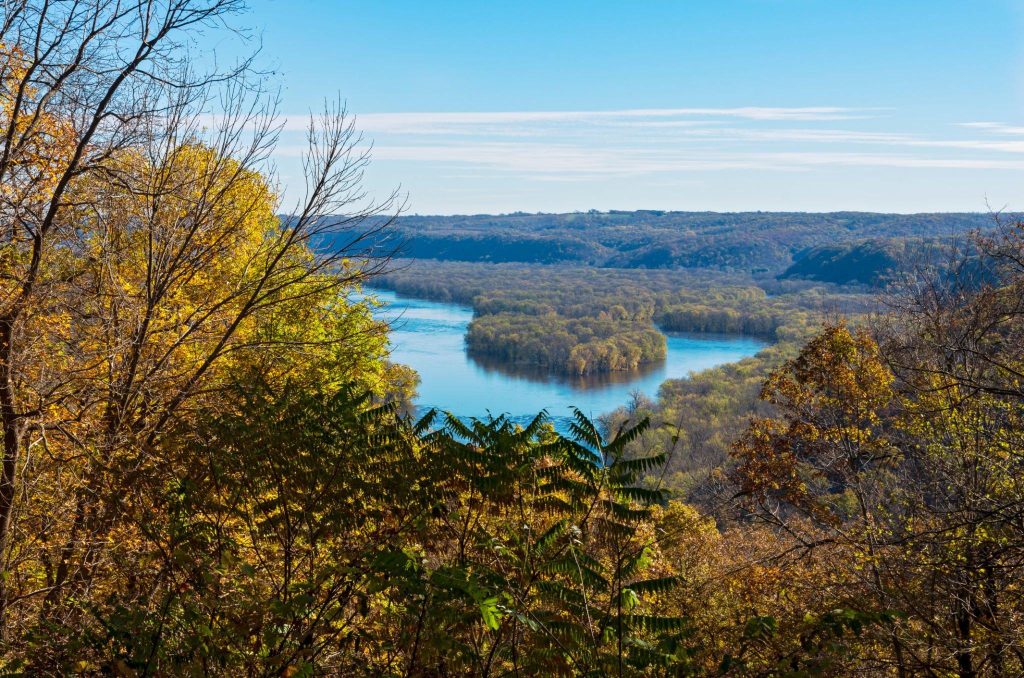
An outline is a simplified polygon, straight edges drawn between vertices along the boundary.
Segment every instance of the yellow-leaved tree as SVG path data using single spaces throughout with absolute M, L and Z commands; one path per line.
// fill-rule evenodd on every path
M 406 370 L 388 364 L 386 329 L 358 297 L 360 283 L 386 264 L 391 250 L 380 244 L 399 206 L 395 194 L 373 203 L 359 189 L 367 158 L 351 120 L 340 105 L 311 120 L 306 170 L 307 196 L 284 218 L 267 162 L 278 129 L 261 89 L 244 84 L 248 62 L 229 72 L 201 73 L 189 63 L 181 41 L 198 26 L 214 24 L 242 6 L 233 0 L 142 0 L 130 8 L 100 3 L 20 3 L 9 8 L 0 33 L 0 216 L 0 423 L 4 440 L 0 501 L 0 637 L 20 636 L 39 623 L 72 628 L 87 611 L 80 593 L 98 597 L 138 579 L 154 539 L 145 528 L 169 479 L 185 464 L 160 443 L 168 432 L 233 405 L 223 395 L 241 381 L 272 386 L 298 382 L 314 392 L 356 381 L 382 400 L 407 398 L 413 381 Z M 223 104 L 215 122 L 209 123 L 212 99 Z

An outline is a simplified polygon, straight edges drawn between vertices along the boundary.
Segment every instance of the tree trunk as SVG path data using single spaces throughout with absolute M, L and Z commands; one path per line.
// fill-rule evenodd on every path
M 0 569 L 0 575 L 7 575 L 3 561 L 6 556 L 10 535 L 15 495 L 15 476 L 20 449 L 20 423 L 15 405 L 11 363 L 12 357 L 13 322 L 11 317 L 0 319 L 0 425 L 2 429 L 3 449 L 2 470 L 0 470 Z M 6 626 L 4 622 L 8 601 L 6 576 L 0 576 L 0 639 L 4 638 Z

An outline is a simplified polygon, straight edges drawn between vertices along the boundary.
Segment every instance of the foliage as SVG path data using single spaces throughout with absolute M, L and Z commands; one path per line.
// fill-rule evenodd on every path
M 903 674 L 934 670 L 961 676 L 1013 674 L 1020 671 L 1022 599 L 1016 583 L 1024 560 L 1017 519 L 1024 500 L 1019 482 L 1021 458 L 1014 453 L 1021 429 L 1021 401 L 1011 387 L 987 392 L 969 388 L 963 380 L 978 373 L 968 362 L 936 364 L 934 372 L 923 352 L 917 352 L 913 368 L 884 360 L 899 355 L 895 345 L 880 347 L 865 330 L 853 332 L 840 325 L 830 327 L 769 378 L 762 396 L 778 406 L 782 419 L 755 419 L 733 450 L 739 463 L 734 474 L 746 507 L 756 516 L 791 532 L 803 549 L 827 545 L 846 553 L 854 565 L 849 577 L 858 599 L 878 611 L 899 610 L 904 614 L 894 633 L 877 641 L 890 647 L 879 663 Z M 959 330 L 947 325 L 940 335 L 926 333 L 924 347 L 955 336 Z M 986 293 L 980 292 L 965 305 L 987 305 Z M 917 341 L 907 328 L 893 342 Z M 995 350 L 983 360 L 986 366 L 999 353 Z M 951 312 L 962 312 L 963 296 Z
M 804 278 L 840 284 L 858 284 L 883 287 L 903 272 L 941 261 L 947 257 L 950 249 L 947 242 L 939 238 L 890 238 L 861 240 L 815 247 L 798 254 L 794 263 L 781 274 L 780 278 Z
M 784 425 L 772 418 L 758 418 L 752 421 L 746 433 L 734 446 L 734 455 L 739 461 L 736 478 L 740 491 L 758 502 L 781 500 L 805 511 L 822 521 L 842 521 L 837 508 L 820 503 L 823 498 L 844 494 L 850 487 L 850 478 L 877 466 L 884 466 L 895 454 L 893 447 L 879 432 L 882 419 L 893 397 L 891 388 L 894 377 L 882 362 L 878 347 L 863 329 L 853 333 L 844 325 L 829 326 L 802 349 L 800 355 L 772 373 L 763 387 L 761 398 L 788 414 Z
M 367 391 L 348 385 L 327 395 L 296 387 L 239 389 L 237 408 L 180 430 L 166 442 L 168 457 L 182 461 L 126 494 L 124 513 L 108 563 L 123 585 L 60 602 L 60 610 L 14 637 L 8 661 L 24 660 L 34 672 L 111 672 L 117 674 L 458 675 L 698 675 L 787 660 L 793 667 L 844 660 L 848 626 L 879 623 L 845 611 L 790 622 L 736 601 L 728 604 L 744 621 L 722 626 L 694 596 L 700 586 L 710 596 L 727 549 L 714 526 L 686 505 L 666 501 L 664 493 L 635 484 L 644 474 L 665 461 L 660 454 L 636 458 L 625 453 L 647 425 L 643 421 L 607 439 L 578 411 L 568 438 L 555 433 L 542 413 L 524 429 L 502 418 L 467 422 L 433 413 L 415 423 L 398 415 L 395 405 L 375 405 Z
M 323 229 L 369 228 L 382 218 L 382 205 L 356 206 L 351 183 L 366 163 L 341 109 L 311 121 L 306 169 L 311 190 L 295 219 L 277 219 L 278 198 L 261 169 L 275 132 L 259 90 L 245 87 L 246 68 L 205 74 L 186 61 L 180 47 L 194 31 L 217 25 L 241 7 L 237 0 L 145 0 L 136 4 L 22 2 L 5 5 L 0 31 L 0 184 L 3 188 L 0 295 L 0 644 L 21 643 L 22 656 L 59 663 L 97 628 L 123 616 L 119 607 L 103 607 L 123 592 L 137 595 L 136 576 L 151 564 L 145 549 L 148 525 L 165 519 L 162 493 L 190 464 L 164 443 L 171 431 L 236 407 L 229 393 L 238 381 L 278 387 L 297 380 L 316 390 L 355 380 L 381 401 L 402 401 L 412 387 L 408 370 L 388 365 L 386 327 L 348 297 L 382 261 L 356 246 L 321 253 L 308 246 Z M 343 225 L 319 219 L 326 211 L 350 209 Z M 211 101 L 223 103 L 222 116 L 209 116 Z

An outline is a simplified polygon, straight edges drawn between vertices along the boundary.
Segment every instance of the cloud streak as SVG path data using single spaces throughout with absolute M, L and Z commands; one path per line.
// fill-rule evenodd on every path
M 963 127 L 983 130 L 992 134 L 1006 136 L 1015 136 L 1024 135 L 1024 126 L 1012 126 L 997 122 L 966 122 L 959 125 Z
M 832 121 L 862 119 L 877 116 L 886 109 L 818 106 L 812 107 L 653 108 L 641 109 L 553 111 L 428 112 L 365 113 L 357 116 L 359 128 L 367 132 L 408 133 L 430 133 L 438 130 L 449 131 L 478 127 L 537 125 L 542 124 L 592 124 L 664 127 L 709 124 L 707 120 L 689 121 L 685 118 L 736 119 L 754 121 Z M 289 131 L 303 131 L 308 127 L 309 115 L 291 115 L 285 119 L 285 129 Z
M 561 111 L 424 112 L 374 113 L 357 116 L 356 125 L 375 141 L 374 158 L 382 162 L 412 164 L 422 171 L 519 177 L 527 181 L 585 181 L 597 178 L 678 176 L 703 172 L 744 171 L 769 172 L 804 172 L 834 167 L 973 171 L 977 170 L 1024 171 L 1024 128 L 997 122 L 974 121 L 948 124 L 929 135 L 917 130 L 900 130 L 894 110 L 830 106 L 768 107 L 726 107 Z M 285 123 L 286 136 L 305 127 L 306 121 L 292 116 Z M 300 154 L 300 145 L 288 143 L 278 151 L 285 157 Z
M 475 112 L 373 113 L 359 116 L 360 123 L 366 130 L 391 131 L 398 129 L 421 129 L 436 126 L 452 126 L 565 122 L 583 123 L 629 121 L 634 124 L 645 119 L 654 124 L 665 118 L 709 117 L 767 121 L 830 121 L 862 118 L 876 113 L 877 109 L 858 109 L 838 107 L 738 107 L 734 108 L 678 108 L 632 109 L 601 111 L 529 111 L 507 112 Z
M 609 148 L 597 149 L 560 144 L 528 144 L 493 142 L 464 144 L 441 145 L 383 146 L 376 151 L 381 160 L 454 165 L 525 174 L 540 180 L 580 180 L 600 176 L 624 176 L 684 172 L 701 172 L 733 170 L 750 170 L 797 172 L 829 167 L 876 167 L 934 169 L 977 169 L 1024 170 L 1024 160 L 945 157 L 923 157 L 905 153 L 864 153 L 844 151 L 793 151 L 693 152 L 682 149 Z

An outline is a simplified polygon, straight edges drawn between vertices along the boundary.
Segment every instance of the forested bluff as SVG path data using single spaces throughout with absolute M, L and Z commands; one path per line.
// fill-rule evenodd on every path
M 781 278 L 797 250 L 836 245 L 828 239 L 845 227 L 851 239 L 938 237 L 903 217 L 749 217 L 760 225 L 748 248 L 726 246 L 715 224 L 736 224 L 733 215 L 707 215 L 691 235 L 672 246 L 655 237 L 633 251 L 640 225 L 627 214 L 577 216 L 581 265 L 421 263 L 440 267 L 449 295 L 471 295 L 481 317 L 587 318 L 774 332 L 775 343 L 754 358 L 667 383 L 655 403 L 640 400 L 596 422 L 577 412 L 568 434 L 558 434 L 541 413 L 527 427 L 499 418 L 466 422 L 434 411 L 416 420 L 404 413 L 416 376 L 389 361 L 389 328 L 374 317 L 367 285 L 441 279 L 390 258 L 405 225 L 397 195 L 367 204 L 359 187 L 368 159 L 356 125 L 340 105 L 311 118 L 306 156 L 306 197 L 282 220 L 282 199 L 265 163 L 276 140 L 272 98 L 248 62 L 226 70 L 198 71 L 182 51 L 199 32 L 234 25 L 241 5 L 228 0 L 170 0 L 124 4 L 28 1 L 5 4 L 0 24 L 0 673 L 26 676 L 1012 676 L 1024 673 L 1024 222 L 953 214 L 964 243 L 942 243 L 942 262 L 897 269 L 875 290 Z M 618 229 L 621 248 L 592 236 Z
M 641 210 L 633 211 L 442 216 L 405 215 L 396 220 L 385 241 L 401 240 L 404 257 L 421 259 L 497 263 L 572 264 L 631 269 L 715 269 L 774 276 L 785 273 L 786 269 L 816 248 L 850 244 L 874 243 L 877 247 L 899 249 L 948 241 L 949 236 L 992 227 L 993 216 L 986 213 L 945 213 L 893 214 L 864 212 L 798 213 L 772 212 L 684 212 Z M 843 271 L 844 277 L 830 282 L 851 283 L 873 262 L 863 262 L 860 270 Z M 810 270 L 801 273 L 810 277 L 826 271 Z

